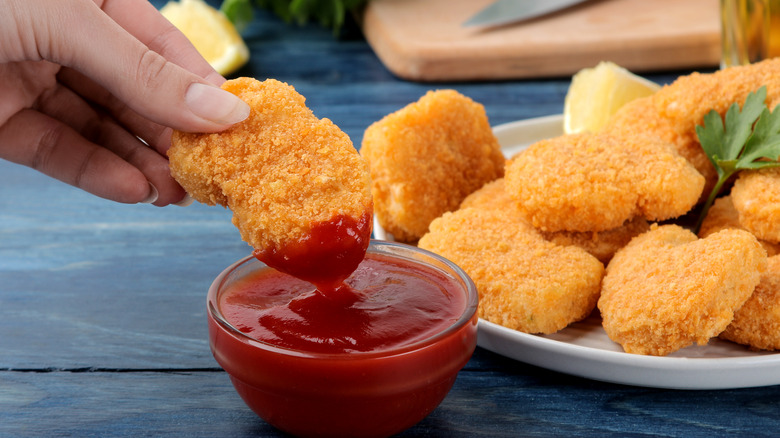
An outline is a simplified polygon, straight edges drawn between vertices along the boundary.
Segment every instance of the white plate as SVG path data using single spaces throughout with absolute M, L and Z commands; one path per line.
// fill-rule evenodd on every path
M 592 316 L 552 335 L 532 335 L 520 332 L 483 320 L 478 324 L 478 346 L 516 360 L 563 373 L 608 382 L 640 386 L 677 389 L 725 389 L 775 385 L 780 384 L 780 353 L 754 352 L 743 346 L 714 338 L 707 346 L 692 346 L 663 357 L 636 355 L 623 352 L 620 346 L 609 339 L 603 329 L 598 311 Z M 555 115 L 504 124 L 493 128 L 506 156 L 511 156 L 539 140 L 562 134 L 562 116 Z M 391 236 L 374 221 L 374 238 L 392 240 Z

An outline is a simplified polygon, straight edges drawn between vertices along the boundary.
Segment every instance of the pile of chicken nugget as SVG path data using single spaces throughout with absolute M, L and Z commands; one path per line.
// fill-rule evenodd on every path
M 564 135 L 540 141 L 508 159 L 503 156 L 482 105 L 452 90 L 432 91 L 408 106 L 379 120 L 366 130 L 360 152 L 370 167 L 375 219 L 396 240 L 417 244 L 457 263 L 474 281 L 480 294 L 479 317 L 525 333 L 550 334 L 599 311 L 607 335 L 629 353 L 663 356 L 693 344 L 705 345 L 715 336 L 759 350 L 780 350 L 780 254 L 780 184 L 780 168 L 740 172 L 719 196 L 696 236 L 687 224 L 717 182 L 717 172 L 699 144 L 695 129 L 711 109 L 723 115 L 732 103 L 742 104 L 749 93 L 765 85 L 769 109 L 780 103 L 780 63 L 780 59 L 680 78 L 652 95 L 626 104 L 600 132 Z

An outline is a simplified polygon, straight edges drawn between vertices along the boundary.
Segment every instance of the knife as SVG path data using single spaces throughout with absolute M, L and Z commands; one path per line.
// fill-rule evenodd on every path
M 585 1 L 586 0 L 497 0 L 464 22 L 462 26 L 498 26 L 517 22 L 537 17 L 563 9 Z

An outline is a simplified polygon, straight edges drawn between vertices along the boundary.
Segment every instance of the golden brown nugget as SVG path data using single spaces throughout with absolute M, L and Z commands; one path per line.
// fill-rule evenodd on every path
M 261 82 L 247 77 L 225 82 L 222 88 L 238 96 L 251 106 L 250 118 L 222 132 L 207 134 L 174 132 L 169 155 L 172 175 L 194 199 L 210 205 L 219 204 L 232 209 L 234 222 L 245 241 L 255 248 L 257 257 L 275 268 L 318 284 L 339 283 L 355 269 L 364 256 L 370 238 L 372 206 L 368 168 L 355 149 L 347 135 L 328 119 L 318 119 L 305 104 L 305 99 L 287 84 L 271 79 Z
M 731 191 L 732 201 L 739 215 L 739 221 L 742 226 L 760 239 L 780 244 L 780 168 L 766 168 L 752 171 L 741 171 Z
M 444 256 L 462 267 L 475 282 L 480 296 L 479 316 L 489 321 L 526 333 L 553 333 L 589 315 L 595 306 L 604 269 L 602 264 L 594 257 L 577 247 L 556 245 L 547 241 L 529 225 L 517 221 L 498 211 L 468 208 L 442 215 L 431 223 L 430 231 L 420 239 L 419 246 Z
M 780 256 L 769 257 L 767 270 L 761 277 L 760 282 L 751 296 L 735 314 L 734 319 L 724 332 L 720 334 L 720 338 L 748 346 L 754 349 L 765 350 L 780 350 Z
M 637 216 L 653 221 L 674 218 L 686 213 L 698 202 L 705 180 L 698 171 L 664 142 L 654 137 L 639 136 L 629 137 L 618 137 L 602 133 L 584 133 L 562 136 L 537 142 L 513 158 L 506 166 L 505 190 L 516 201 L 522 215 L 534 226 L 545 231 L 603 231 L 616 228 Z
M 598 232 L 570 232 L 566 231 L 550 232 L 540 231 L 541 235 L 547 240 L 558 245 L 571 245 L 579 247 L 591 254 L 604 264 L 608 263 L 615 252 L 627 244 L 634 237 L 648 230 L 649 226 L 648 222 L 641 218 L 636 218 L 615 229 Z M 504 189 L 504 179 L 501 178 L 487 184 L 477 191 L 468 196 L 461 204 L 461 209 L 469 207 L 499 211 L 523 221 L 522 217 L 517 209 L 516 202 L 510 198 Z
M 675 128 L 672 120 L 660 115 L 653 102 L 654 94 L 630 102 L 622 107 L 618 111 L 608 122 L 602 131 L 611 135 L 624 136 L 642 135 L 647 136 L 655 136 L 671 145 L 673 149 L 695 167 L 698 172 L 705 178 L 705 185 L 702 192 L 702 197 L 706 199 L 717 181 L 718 177 L 716 170 L 699 143 L 695 131 L 678 132 Z
M 429 91 L 418 101 L 370 125 L 365 132 L 360 152 L 369 163 L 377 222 L 398 241 L 415 242 L 426 232 L 431 221 L 446 212 L 454 210 L 466 196 L 486 183 L 502 176 L 505 159 L 490 126 L 483 106 L 453 90 Z
M 515 201 L 509 197 L 505 190 L 505 182 L 504 178 L 499 178 L 484 185 L 464 198 L 459 207 L 460 209 L 472 207 L 480 209 L 497 210 L 503 210 L 512 215 L 520 215 L 516 210 Z
M 748 94 L 763 86 L 767 86 L 767 102 L 772 109 L 780 97 L 780 59 L 771 59 L 746 66 L 736 66 L 706 74 L 696 73 L 680 77 L 671 84 L 665 86 L 653 95 L 654 104 L 660 115 L 670 120 L 676 132 L 683 134 L 695 132 L 695 126 L 700 125 L 704 116 L 712 109 L 723 115 L 733 103 L 743 104 Z
M 701 225 L 698 236 L 702 238 L 719 231 L 727 228 L 746 229 L 739 223 L 739 216 L 730 196 L 724 196 L 716 200 L 711 207 Z M 769 242 L 765 240 L 757 239 L 767 252 L 767 256 L 773 256 L 780 253 L 780 244 Z
M 737 66 L 706 74 L 696 73 L 680 77 L 671 84 L 666 85 L 653 95 L 628 104 L 619 110 L 604 129 L 608 132 L 624 135 L 652 133 L 671 143 L 677 152 L 691 162 L 707 181 L 703 198 L 708 195 L 718 178 L 713 166 L 700 146 L 695 130 L 696 125 L 702 125 L 704 116 L 711 110 L 716 110 L 722 117 L 733 103 L 743 104 L 748 94 L 755 91 L 762 86 L 767 86 L 767 104 L 771 110 L 780 102 L 780 57 L 745 66 Z
M 637 217 L 628 221 L 619 227 L 613 229 L 597 232 L 571 232 L 567 231 L 549 232 L 540 232 L 549 241 L 558 245 L 573 245 L 581 248 L 597 258 L 600 261 L 605 264 L 609 262 L 616 252 L 625 246 L 635 237 L 649 230 L 650 225 L 645 219 Z
M 751 295 L 766 267 L 766 254 L 753 235 L 743 230 L 727 229 L 701 239 L 691 232 L 676 225 L 654 226 L 649 231 L 635 238 L 624 248 L 617 252 L 607 267 L 598 304 L 607 335 L 629 353 L 652 355 L 666 355 L 692 344 L 704 345 L 713 337 L 721 333 L 732 321 L 734 314 Z

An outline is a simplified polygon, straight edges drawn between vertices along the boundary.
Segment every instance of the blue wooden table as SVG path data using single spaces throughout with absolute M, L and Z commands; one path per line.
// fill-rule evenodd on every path
M 249 253 L 224 209 L 196 204 L 186 208 L 117 204 L 97 198 L 19 166 L 0 161 L 0 437 L 91 436 L 281 436 L 246 408 L 212 357 L 207 342 L 205 295 L 210 282 L 224 267 Z M 608 384 L 554 373 L 479 349 L 460 374 L 450 394 L 434 413 L 401 436 L 676 436 L 777 435 L 780 430 L 780 386 L 716 391 L 675 391 Z M 570 78 L 480 83 L 421 84 L 397 80 L 382 66 L 355 28 L 338 40 L 319 26 L 292 27 L 261 13 L 245 34 L 253 59 L 238 75 L 284 80 L 295 86 L 318 116 L 333 119 L 359 146 L 364 129 L 372 122 L 418 98 L 430 88 L 454 88 L 484 104 L 492 124 L 560 113 Z M 649 76 L 660 83 L 672 81 L 681 71 Z

